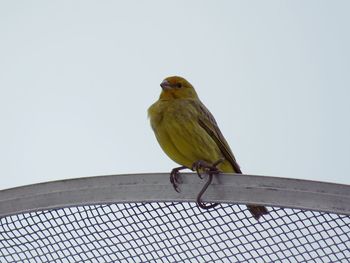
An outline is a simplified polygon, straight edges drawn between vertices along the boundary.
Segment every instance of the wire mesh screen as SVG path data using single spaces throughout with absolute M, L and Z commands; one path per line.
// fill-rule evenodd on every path
M 205 211 L 198 209 L 194 203 L 127 203 L 73 207 L 14 215 L 1 218 L 0 233 L 0 262 L 274 262 L 278 261 L 289 262 L 350 262 L 350 216 L 294 209 L 269 208 L 270 213 L 257 223 L 251 216 L 244 205 L 223 204 L 211 210 Z

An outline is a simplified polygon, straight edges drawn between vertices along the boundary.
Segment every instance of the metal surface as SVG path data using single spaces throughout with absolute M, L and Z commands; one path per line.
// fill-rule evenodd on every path
M 181 193 L 175 192 L 169 182 L 169 174 L 134 174 L 91 177 L 50 182 L 14 188 L 0 191 L 0 217 L 27 212 L 66 207 L 87 205 L 130 202 L 134 203 L 141 202 L 192 202 L 201 188 L 205 181 L 200 179 L 194 174 L 182 174 Z M 350 215 L 350 186 L 330 183 L 272 177 L 223 174 L 214 177 L 213 183 L 203 197 L 204 201 L 240 204 L 252 203 L 278 207 L 284 207 L 327 212 Z
M 195 198 L 205 181 L 200 179 L 194 174 L 182 174 L 181 194 L 174 191 L 170 183 L 168 174 L 136 174 L 93 177 L 44 183 L 0 191 L 0 263 L 34 262 L 47 263 L 145 262 L 182 262 L 186 263 L 199 262 L 316 262 L 350 262 L 350 187 L 345 185 L 269 177 L 240 175 L 218 175 L 205 193 L 203 200 L 222 203 L 213 209 L 203 210 L 195 206 Z M 246 203 L 262 204 L 268 206 L 269 214 L 265 215 L 257 223 L 247 209 Z

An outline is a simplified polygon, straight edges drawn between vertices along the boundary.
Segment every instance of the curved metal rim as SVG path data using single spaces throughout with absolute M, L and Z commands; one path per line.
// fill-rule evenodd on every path
M 42 183 L 14 188 L 0 191 L 0 217 L 42 210 L 75 206 L 116 203 L 135 202 L 194 202 L 197 194 L 205 182 L 199 179 L 195 173 L 185 173 L 181 175 L 182 182 L 181 186 L 181 193 L 175 192 L 169 182 L 169 174 L 163 173 L 154 173 L 152 174 L 126 174 L 80 178 Z M 212 184 L 204 195 L 203 200 L 210 202 L 216 202 L 242 204 L 254 204 L 270 206 L 303 209 L 350 215 L 350 186 L 346 185 L 304 180 L 273 177 L 234 174 L 219 174 L 214 179 Z

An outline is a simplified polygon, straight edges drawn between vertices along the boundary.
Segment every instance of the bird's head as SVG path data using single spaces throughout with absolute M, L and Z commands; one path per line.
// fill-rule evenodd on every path
M 175 99 L 194 99 L 198 98 L 197 94 L 192 85 L 185 79 L 181 77 L 177 76 L 172 76 L 165 79 L 164 79 L 160 85 L 162 88 L 162 93 L 161 91 L 160 99 L 168 100 Z

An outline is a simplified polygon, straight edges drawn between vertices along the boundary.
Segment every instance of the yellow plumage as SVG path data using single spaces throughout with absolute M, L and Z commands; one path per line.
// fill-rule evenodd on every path
M 162 91 L 159 99 L 148 109 L 148 113 L 153 130 L 158 141 L 163 150 L 172 160 L 181 165 L 191 169 L 194 162 L 202 160 L 210 164 L 212 164 L 222 158 L 225 160 L 217 166 L 221 172 L 231 172 L 242 173 L 227 142 L 223 136 L 213 116 L 199 99 L 197 94 L 192 85 L 182 77 L 174 76 L 165 79 L 162 83 Z M 261 211 L 254 216 L 257 218 L 261 215 L 263 211 Z M 252 208 L 266 208 L 258 206 L 251 206 Z

